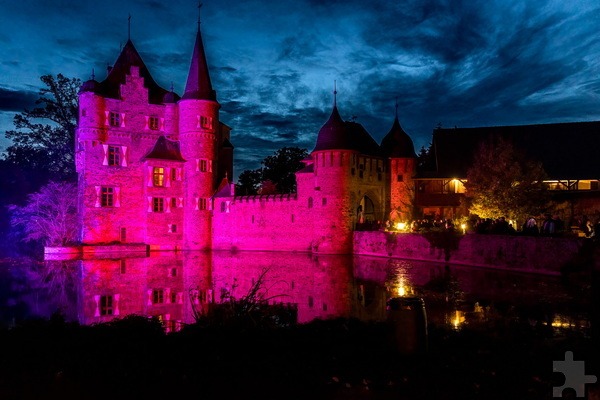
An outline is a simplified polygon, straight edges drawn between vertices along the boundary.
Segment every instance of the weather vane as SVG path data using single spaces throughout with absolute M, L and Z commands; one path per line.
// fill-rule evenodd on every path
M 198 22 L 197 20 L 198 25 L 198 29 L 200 29 L 201 19 L 201 9 L 203 5 L 203 3 L 202 2 L 198 2 Z
M 334 106 L 338 105 L 337 104 L 337 91 L 336 80 L 334 80 L 334 93 L 333 91 L 334 97 Z

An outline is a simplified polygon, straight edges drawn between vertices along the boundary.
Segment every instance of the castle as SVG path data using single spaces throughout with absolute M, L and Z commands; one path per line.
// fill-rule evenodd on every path
M 210 79 L 201 33 L 198 29 L 185 90 L 182 97 L 157 85 L 130 39 L 126 44 L 104 80 L 100 83 L 93 78 L 82 85 L 79 96 L 79 121 L 76 133 L 76 166 L 78 177 L 80 239 L 83 244 L 144 243 L 154 250 L 196 250 L 209 249 L 307 251 L 336 254 L 352 253 L 352 232 L 358 224 L 370 224 L 385 220 L 392 210 L 400 217 L 408 210 L 416 157 L 412 141 L 400 126 L 397 117 L 380 147 L 361 124 L 342 120 L 334 100 L 331 115 L 318 134 L 315 147 L 305 165 L 296 175 L 298 193 L 281 195 L 236 196 L 230 179 L 233 175 L 233 146 L 230 140 L 230 128 L 220 121 L 218 101 Z
M 396 114 L 390 130 L 379 145 L 360 123 L 343 120 L 334 101 L 330 117 L 319 130 L 314 148 L 302 169 L 296 173 L 297 193 L 236 196 L 231 179 L 233 175 L 233 146 L 230 139 L 231 128 L 220 121 L 217 97 L 211 83 L 201 33 L 198 28 L 184 93 L 181 97 L 157 84 L 129 39 L 104 80 L 98 83 L 93 77 L 82 85 L 79 96 L 79 121 L 76 133 L 76 161 L 81 243 L 88 245 L 101 245 L 114 242 L 144 244 L 152 250 L 268 250 L 342 254 L 353 253 L 353 231 L 376 226 L 383 221 L 408 221 L 416 212 L 418 217 L 453 218 L 469 215 L 464 201 L 466 172 L 481 141 L 493 136 L 504 136 L 527 150 L 527 156 L 541 161 L 550 176 L 548 183 L 556 202 L 563 205 L 562 219 L 572 221 L 581 216 L 600 217 L 600 164 L 596 162 L 596 143 L 600 133 L 600 122 L 588 122 L 482 128 L 434 129 L 431 154 L 436 167 L 427 171 L 417 169 L 413 142 L 400 125 Z

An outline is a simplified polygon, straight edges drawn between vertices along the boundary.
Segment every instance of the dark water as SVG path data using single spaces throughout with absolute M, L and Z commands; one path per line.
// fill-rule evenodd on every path
M 425 300 L 428 324 L 444 324 L 459 330 L 466 326 L 489 328 L 513 320 L 524 321 L 532 325 L 553 326 L 557 335 L 576 330 L 588 335 L 590 330 L 590 288 L 584 280 L 564 282 L 560 277 L 392 259 L 355 256 L 319 256 L 293 253 L 233 252 L 154 253 L 151 257 L 114 255 L 85 260 L 35 262 L 24 260 L 4 261 L 0 266 L 0 325 L 11 326 L 25 320 L 39 317 L 47 318 L 58 310 L 69 320 L 87 324 L 103 322 L 129 314 L 155 316 L 163 321 L 167 330 L 177 330 L 184 324 L 194 322 L 194 315 L 205 311 L 212 304 L 247 295 L 253 287 L 258 289 L 258 295 L 269 303 L 283 303 L 297 309 L 299 322 L 307 322 L 316 318 L 355 317 L 364 320 L 382 320 L 386 318 L 386 299 L 398 296 L 419 296 Z

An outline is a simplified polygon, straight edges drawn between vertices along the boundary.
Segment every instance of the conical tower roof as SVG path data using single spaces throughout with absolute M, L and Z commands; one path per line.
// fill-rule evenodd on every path
M 416 158 L 413 141 L 402 128 L 399 123 L 398 117 L 396 115 L 392 127 L 386 136 L 382 140 L 380 148 L 381 149 L 381 153 L 384 157 L 395 158 Z
M 328 120 L 320 129 L 318 135 L 316 145 L 312 152 L 317 151 L 339 149 L 351 149 L 347 132 L 346 126 L 339 113 L 336 105 L 334 105 L 332 112 Z
M 153 104 L 161 104 L 164 96 L 168 91 L 161 87 L 155 82 L 141 57 L 135 48 L 131 40 L 128 40 L 121 52 L 114 65 L 110 70 L 106 79 L 99 83 L 97 93 L 105 97 L 119 99 L 120 97 L 120 85 L 125 84 L 126 80 L 126 75 L 130 74 L 131 65 L 139 68 L 140 76 L 144 77 L 144 82 L 149 92 L 149 102 Z
M 198 28 L 196 38 L 185 90 L 182 99 L 186 99 L 209 100 L 216 101 L 216 93 L 212 87 L 201 34 L 199 27 Z

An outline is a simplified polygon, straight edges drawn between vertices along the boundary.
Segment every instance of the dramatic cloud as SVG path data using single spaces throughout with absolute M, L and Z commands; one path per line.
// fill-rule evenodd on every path
M 229 0 L 206 3 L 201 10 L 202 30 L 213 83 L 222 107 L 221 120 L 231 126 L 236 158 L 236 175 L 245 169 L 258 167 L 261 160 L 282 146 L 300 146 L 312 151 L 318 130 L 329 116 L 333 102 L 333 82 L 337 81 L 337 103 L 342 117 L 362 123 L 378 142 L 389 131 L 394 117 L 396 97 L 400 122 L 413 139 L 417 149 L 429 143 L 435 125 L 463 127 L 596 120 L 600 119 L 600 5 L 595 1 L 544 0 L 491 2 L 482 0 L 332 1 Z M 64 0 L 60 4 L 26 1 L 3 4 L 4 23 L 0 27 L 0 47 L 4 56 L 0 64 L 0 111 L 21 110 L 40 83 L 39 75 L 51 73 L 87 79 L 94 67 L 97 79 L 104 79 L 107 65 L 113 63 L 128 36 L 127 17 L 131 14 L 131 38 L 159 85 L 183 93 L 195 34 L 198 9 L 186 0 L 172 2 L 131 0 L 97 2 Z
M 20 91 L 12 90 L 0 87 L 0 112 L 13 111 L 18 113 L 23 111 L 25 109 L 30 109 L 35 106 L 35 102 L 39 96 L 37 92 L 25 91 Z

